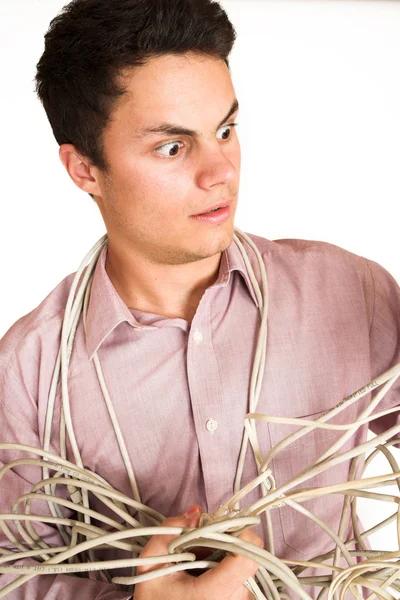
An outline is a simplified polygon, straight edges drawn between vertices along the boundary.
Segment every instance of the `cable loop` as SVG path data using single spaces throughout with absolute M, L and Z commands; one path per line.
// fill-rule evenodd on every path
M 263 258 L 249 235 L 236 228 L 234 239 L 244 259 L 255 294 L 260 315 L 260 328 L 254 354 L 246 416 L 232 497 L 213 514 L 202 513 L 198 528 L 160 527 L 166 517 L 142 503 L 134 472 L 96 351 L 93 358 L 102 393 L 128 475 L 132 492 L 131 498 L 115 490 L 103 477 L 84 468 L 74 431 L 68 396 L 68 372 L 76 330 L 82 317 L 85 332 L 93 274 L 100 254 L 108 239 L 104 235 L 88 253 L 79 268 L 72 284 L 65 311 L 60 347 L 49 392 L 43 449 L 20 444 L 0 443 L 0 449 L 32 454 L 38 458 L 19 458 L 0 469 L 0 495 L 2 480 L 8 470 L 18 465 L 43 468 L 43 480 L 14 502 L 11 513 L 0 514 L 0 527 L 16 550 L 0 549 L 0 572 L 20 575 L 0 590 L 0 600 L 33 577 L 46 574 L 95 572 L 106 581 L 122 585 L 131 592 L 135 584 L 185 570 L 217 568 L 220 558 L 233 553 L 250 558 L 259 565 L 256 575 L 245 583 L 258 600 L 312 599 L 306 589 L 312 588 L 319 600 L 343 599 L 347 591 L 357 600 L 363 600 L 362 590 L 370 590 L 369 600 L 374 596 L 386 599 L 394 598 L 390 590 L 400 591 L 400 519 L 400 469 L 389 448 L 400 442 L 400 425 L 396 425 L 374 438 L 348 450 L 341 451 L 346 442 L 363 425 L 379 417 L 399 411 L 400 407 L 374 412 L 400 374 L 400 362 L 343 399 L 332 398 L 332 408 L 315 421 L 277 417 L 256 412 L 265 367 L 268 305 L 269 300 L 267 274 Z M 274 551 L 273 518 L 278 507 L 299 512 L 317 524 L 332 540 L 331 549 L 322 555 L 308 557 L 307 561 L 279 558 Z M 295 441 L 319 428 L 337 431 L 337 439 L 319 458 L 288 480 L 277 484 L 270 465 L 279 453 Z M 393 514 L 365 532 L 359 530 L 356 508 L 357 497 L 393 504 L 396 508 Z M 333 494 L 342 498 L 343 504 L 338 531 L 332 529 L 303 505 L 305 501 Z M 297 430 L 281 440 L 263 457 L 258 441 L 257 430 L 263 424 L 259 421 L 297 425 Z M 395 521 L 398 533 L 399 549 L 393 552 L 368 549 L 365 543 L 368 536 Z M 349 480 L 318 488 L 298 487 L 317 475 L 345 461 L 350 461 Z M 333 416 L 382 385 L 354 422 L 343 425 L 328 423 Z M 60 440 L 61 457 L 49 452 L 56 391 L 60 382 L 62 393 Z M 168 554 L 164 556 L 140 558 L 140 554 L 152 535 L 173 535 L 177 536 L 168 544 Z M 65 544 L 50 548 L 34 529 L 34 523 L 55 524 Z M 240 538 L 240 533 L 261 523 L 262 515 L 268 549 L 260 548 Z M 365 469 L 379 452 L 385 456 L 392 471 L 380 476 L 363 478 Z M 258 476 L 241 488 L 245 457 L 250 442 Z M 96 561 L 95 550 L 116 548 L 127 552 L 127 559 Z M 115 513 L 116 519 L 106 517 L 90 508 L 89 492 Z M 31 514 L 31 505 L 35 498 L 47 502 L 51 515 Z M 191 548 L 206 547 L 212 552 L 207 560 L 197 561 Z M 137 565 L 157 565 L 170 564 L 140 575 L 135 574 Z M 112 569 L 131 567 L 132 577 L 112 577 Z M 239 506 L 254 489 L 259 490 L 259 499 L 247 506 Z M 397 483 L 397 494 L 372 490 Z M 35 559 L 37 565 L 13 565 L 15 561 L 29 557 Z M 324 575 L 306 576 L 302 573 L 309 568 L 324 569 Z M 77 519 L 64 518 L 62 506 L 76 511 Z M 70 500 L 57 496 L 59 487 L 68 489 Z M 17 538 L 7 525 L 13 521 L 22 539 Z M 67 440 L 72 448 L 74 462 L 67 459 Z M 347 540 L 350 522 L 355 536 Z M 94 518 L 101 526 L 91 524 Z M 257 266 L 258 279 L 252 266 Z

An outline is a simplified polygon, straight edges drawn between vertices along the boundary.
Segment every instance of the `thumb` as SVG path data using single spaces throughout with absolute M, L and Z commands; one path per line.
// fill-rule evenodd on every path
M 185 518 L 187 523 L 190 523 L 185 525 L 187 527 L 193 528 L 197 528 L 199 524 L 200 518 L 202 511 L 201 507 L 197 504 L 195 504 L 183 515 Z
M 202 511 L 200 505 L 194 505 L 185 513 L 181 515 L 173 517 L 167 517 L 159 527 L 173 527 L 192 528 L 197 527 Z M 168 555 L 168 544 L 180 534 L 169 534 L 165 535 L 161 534 L 159 535 L 153 535 L 141 553 L 139 558 L 145 558 L 153 556 L 157 556 Z M 138 566 L 136 571 L 138 575 L 157 569 L 171 565 L 173 563 L 166 563 L 154 565 L 142 565 Z

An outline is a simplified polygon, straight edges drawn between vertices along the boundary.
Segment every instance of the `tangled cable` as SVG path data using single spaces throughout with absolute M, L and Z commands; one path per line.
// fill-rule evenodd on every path
M 32 453 L 38 457 L 17 459 L 5 465 L 0 471 L 0 483 L 6 471 L 20 465 L 42 466 L 44 478 L 14 502 L 10 514 L 0 514 L 0 527 L 18 551 L 0 550 L 0 573 L 20 574 L 17 579 L 0 590 L 0 599 L 36 575 L 101 571 L 109 582 L 126 586 L 132 591 L 135 584 L 183 570 L 212 569 L 219 565 L 218 559 L 233 552 L 250 558 L 259 565 L 257 572 L 246 584 L 258 600 L 288 600 L 290 591 L 303 600 L 312 600 L 303 585 L 321 588 L 317 600 L 337 598 L 342 600 L 349 591 L 356 600 L 363 600 L 363 587 L 371 591 L 369 598 L 394 599 L 389 589 L 400 590 L 400 496 L 369 491 L 375 487 L 396 483 L 400 491 L 400 469 L 389 448 L 400 441 L 395 437 L 400 431 L 398 424 L 373 439 L 340 453 L 340 449 L 361 426 L 385 415 L 399 411 L 400 406 L 374 413 L 381 400 L 400 375 L 400 362 L 344 399 L 317 420 L 293 419 L 265 415 L 256 412 L 264 369 L 267 333 L 268 287 L 264 262 L 256 246 L 246 234 L 236 229 L 235 240 L 243 256 L 257 300 L 261 321 L 249 390 L 249 411 L 244 420 L 244 431 L 232 498 L 212 514 L 202 513 L 198 528 L 159 527 L 166 517 L 142 503 L 132 466 L 103 375 L 97 352 L 93 357 L 102 392 L 117 438 L 132 490 L 132 498 L 117 491 L 103 478 L 83 466 L 71 419 L 68 389 L 68 370 L 75 335 L 81 314 L 85 331 L 88 304 L 94 268 L 107 237 L 103 236 L 86 256 L 74 278 L 65 310 L 60 346 L 49 394 L 43 449 L 19 444 L 0 444 L 0 450 L 12 450 Z M 332 539 L 332 551 L 305 561 L 281 559 L 275 555 L 272 528 L 272 510 L 285 504 L 314 521 Z M 270 465 L 272 459 L 285 448 L 317 427 L 343 432 L 325 453 L 285 483 L 277 487 Z M 356 503 L 358 496 L 397 504 L 397 511 L 371 529 L 361 533 L 357 522 Z M 336 532 L 301 504 L 308 499 L 341 493 L 344 497 L 339 527 Z M 300 427 L 262 455 L 258 443 L 256 421 L 276 422 Z M 364 540 L 372 533 L 397 519 L 399 551 L 389 552 L 368 550 Z M 351 459 L 348 481 L 324 487 L 293 489 L 321 472 Z M 379 386 L 383 386 L 353 422 L 343 425 L 328 423 L 329 420 Z M 364 470 L 377 453 L 383 453 L 390 465 L 391 473 L 368 478 L 354 479 L 366 455 Z M 167 556 L 140 558 L 140 554 L 152 535 L 172 535 L 178 536 L 169 543 Z M 57 385 L 61 381 L 60 457 L 49 451 L 53 416 Z M 258 547 L 237 537 L 242 531 L 260 523 L 262 513 L 269 550 Z M 33 527 L 34 521 L 57 525 L 65 546 L 49 547 Z M 246 451 L 250 442 L 259 475 L 244 487 L 240 488 Z M 127 559 L 96 561 L 95 550 L 119 548 L 129 553 Z M 89 503 L 89 492 L 122 519 L 122 523 L 91 509 Z M 261 280 L 261 290 L 243 245 L 238 235 L 252 248 L 257 258 Z M 47 501 L 52 516 L 31 514 L 31 503 L 38 499 Z M 256 487 L 262 496 L 250 506 L 240 508 L 240 503 Z M 175 563 L 140 575 L 135 574 L 137 565 L 155 565 L 164 563 Z M 330 575 L 306 577 L 301 574 L 310 567 L 329 569 Z M 198 560 L 190 548 L 209 547 L 211 554 L 206 560 Z M 131 577 L 112 577 L 110 570 L 124 567 L 132 567 Z M 38 565 L 14 565 L 9 563 L 28 557 L 36 559 Z M 57 486 L 67 486 L 70 501 L 56 495 Z M 76 462 L 67 461 L 66 441 L 68 435 Z M 354 539 L 345 539 L 349 518 L 353 521 Z M 74 510 L 78 518 L 64 518 L 61 506 Z M 8 526 L 7 521 L 13 521 L 22 539 L 17 539 Z M 112 528 L 107 531 L 91 523 L 92 518 Z

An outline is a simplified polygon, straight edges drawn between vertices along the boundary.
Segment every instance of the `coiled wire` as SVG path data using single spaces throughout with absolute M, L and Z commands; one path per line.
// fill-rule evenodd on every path
M 15 450 L 32 453 L 39 457 L 14 460 L 0 469 L 0 483 L 6 471 L 18 465 L 40 465 L 43 471 L 43 480 L 14 502 L 11 514 L 0 514 L 0 527 L 19 552 L 0 549 L 0 573 L 16 573 L 21 576 L 0 590 L 0 599 L 37 575 L 101 571 L 108 581 L 133 591 L 135 584 L 183 570 L 216 568 L 218 559 L 232 552 L 246 556 L 259 564 L 257 574 L 245 583 L 258 600 L 286 600 L 289 590 L 302 600 L 312 600 L 303 586 L 322 587 L 317 600 L 343 599 L 348 591 L 358 600 L 363 600 L 362 588 L 370 589 L 369 599 L 375 597 L 387 600 L 395 598 L 387 589 L 400 590 L 400 518 L 399 496 L 368 491 L 375 487 L 396 484 L 400 490 L 400 469 L 389 448 L 400 440 L 394 437 L 400 432 L 400 425 L 396 425 L 373 439 L 342 453 L 337 452 L 360 426 L 385 415 L 399 411 L 399 407 L 371 414 L 400 374 L 400 362 L 343 400 L 315 421 L 268 416 L 256 412 L 265 365 L 267 333 L 268 299 L 267 274 L 262 256 L 249 236 L 236 228 L 234 238 L 244 259 L 255 294 L 261 319 L 249 389 L 249 413 L 245 416 L 242 443 L 234 485 L 234 496 L 213 514 L 202 513 L 198 528 L 159 527 L 166 517 L 142 503 L 134 472 L 104 378 L 97 352 L 93 356 L 96 372 L 130 482 L 132 499 L 117 491 L 100 476 L 84 468 L 72 422 L 68 390 L 68 369 L 76 331 L 81 315 L 85 332 L 88 306 L 94 270 L 101 252 L 108 239 L 106 234 L 96 243 L 85 257 L 75 275 L 65 309 L 60 345 L 50 388 L 46 417 L 43 450 L 20 444 L 0 444 L 0 450 Z M 272 528 L 273 509 L 284 504 L 290 506 L 318 524 L 332 539 L 333 551 L 306 561 L 280 559 L 275 555 Z M 316 428 L 330 429 L 343 433 L 328 450 L 313 463 L 281 486 L 277 486 L 270 467 L 271 460 L 285 447 Z M 368 531 L 360 532 L 357 521 L 356 502 L 358 496 L 397 504 L 395 513 Z M 339 528 L 336 532 L 301 505 L 303 501 L 330 494 L 344 494 L 344 501 Z M 260 451 L 256 427 L 257 421 L 299 425 L 299 429 L 279 442 L 263 457 Z M 329 486 L 292 491 L 294 487 L 319 473 L 351 458 L 349 481 Z M 364 542 L 367 536 L 395 520 L 397 524 L 399 551 L 389 552 L 368 550 Z M 354 422 L 343 425 L 327 423 L 331 418 L 379 386 L 383 386 Z M 353 479 L 363 456 L 370 451 L 363 469 L 380 451 L 389 463 L 392 472 L 376 477 Z M 178 535 L 169 545 L 167 556 L 140 558 L 140 554 L 152 535 L 172 535 Z M 57 384 L 61 382 L 60 457 L 49 451 Z M 269 550 L 258 547 L 237 537 L 242 531 L 261 522 L 260 515 L 265 517 L 264 527 Z M 34 521 L 56 524 L 65 546 L 49 547 L 33 528 Z M 244 461 L 250 443 L 259 475 L 241 489 Z M 95 549 L 116 548 L 127 551 L 129 558 L 96 562 Z M 89 491 L 123 520 L 122 524 L 91 509 L 89 503 Z M 47 501 L 52 516 L 30 514 L 30 507 L 35 498 Z M 258 486 L 262 497 L 250 506 L 240 508 L 241 501 Z M 243 242 L 250 246 L 256 256 L 261 284 L 260 288 Z M 167 563 L 175 564 L 136 576 L 136 566 Z M 308 577 L 300 575 L 309 567 L 330 569 L 331 575 Z M 198 560 L 190 548 L 205 547 L 215 551 L 205 560 Z M 132 567 L 131 577 L 112 577 L 110 570 L 124 567 Z M 345 541 L 344 537 L 349 518 L 352 519 L 355 538 Z M 37 565 L 13 565 L 9 563 L 28 557 L 35 558 Z M 70 501 L 56 495 L 56 486 L 67 486 Z M 64 518 L 60 506 L 75 510 L 78 519 Z M 16 539 L 6 521 L 13 521 L 23 541 Z M 92 518 L 114 529 L 110 532 L 91 524 Z M 67 435 L 72 447 L 74 462 L 67 460 Z M 348 567 L 339 566 L 343 558 Z M 357 542 L 362 552 L 353 549 Z M 325 562 L 333 559 L 332 566 Z

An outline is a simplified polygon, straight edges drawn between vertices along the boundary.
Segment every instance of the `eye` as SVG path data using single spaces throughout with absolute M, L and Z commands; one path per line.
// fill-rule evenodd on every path
M 155 149 L 157 153 L 161 154 L 161 156 L 173 158 L 173 157 L 177 156 L 177 150 L 182 142 L 174 141 L 163 145 Z M 230 131 L 230 128 L 235 127 L 239 124 L 237 123 L 231 123 L 222 127 L 219 131 Z M 232 136 L 231 132 L 228 137 L 219 138 L 225 141 L 229 141 Z M 158 152 L 163 149 L 166 150 L 166 154 Z M 172 155 L 171 153 L 172 150 Z
M 238 124 L 236 121 L 235 123 L 231 123 L 227 125 L 222 127 L 219 131 L 226 130 L 232 131 L 228 128 L 236 127 Z M 228 140 L 232 137 L 232 134 L 230 133 L 228 138 L 223 138 L 221 139 Z

